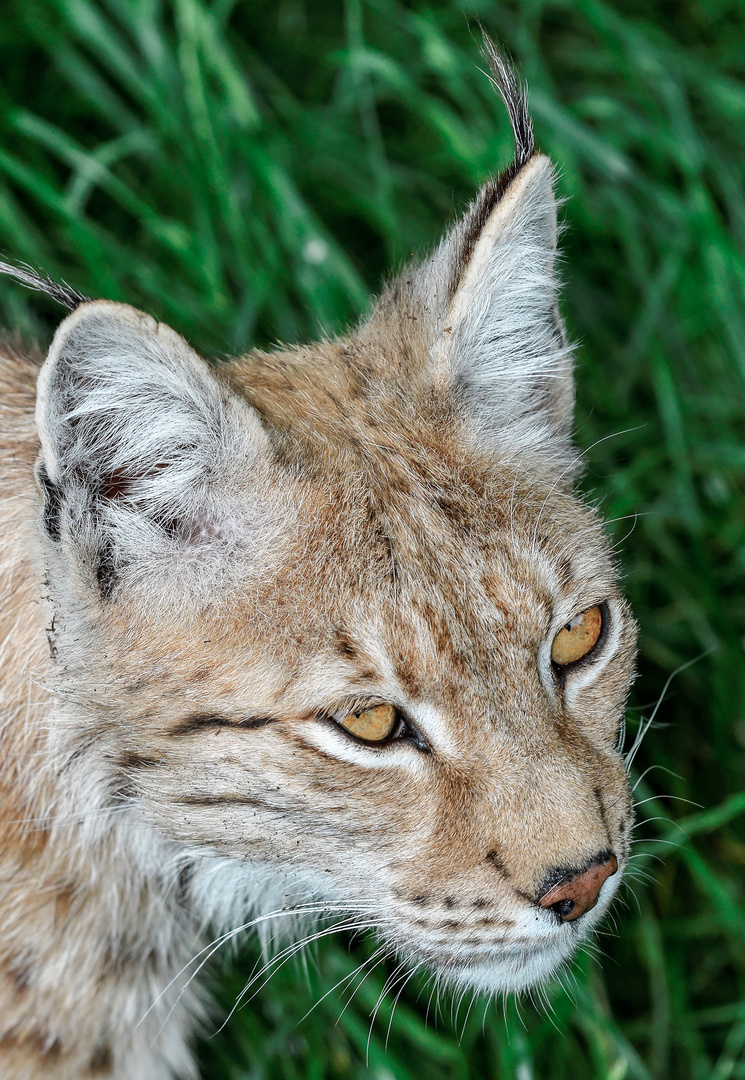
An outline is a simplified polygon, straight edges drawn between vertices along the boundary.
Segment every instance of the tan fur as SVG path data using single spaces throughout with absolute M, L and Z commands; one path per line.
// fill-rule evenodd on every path
M 480 340 L 478 283 L 522 207 L 551 193 L 545 159 L 533 157 L 481 215 L 482 230 L 466 222 L 425 270 L 410 270 L 388 289 L 367 324 L 339 341 L 243 357 L 210 376 L 174 334 L 120 304 L 83 304 L 61 327 L 49 356 L 40 402 L 41 463 L 52 477 L 44 497 L 70 500 L 58 523 L 45 526 L 32 470 L 39 448 L 33 417 L 36 363 L 7 350 L 2 360 L 2 639 L 4 646 L 0 847 L 0 1074 L 9 1080 L 194 1076 L 185 1038 L 202 1010 L 197 993 L 178 972 L 205 945 L 208 923 L 225 930 L 245 915 L 316 900 L 375 927 L 392 950 L 457 985 L 516 990 L 550 974 L 603 912 L 620 873 L 594 913 L 562 925 L 538 904 L 548 874 L 580 868 L 606 849 L 625 867 L 631 823 L 630 797 L 618 740 L 633 664 L 635 633 L 597 515 L 573 495 L 567 435 L 572 384 L 541 389 L 532 371 L 521 378 L 529 393 L 510 418 L 503 385 L 493 421 L 485 410 L 491 374 L 461 375 L 469 340 Z M 149 493 L 171 460 L 96 476 L 100 512 L 80 501 L 86 463 L 64 472 L 72 420 L 54 411 L 67 364 L 111 329 L 112 339 L 149 342 L 203 381 L 231 451 L 220 475 L 188 482 L 182 516 L 174 517 L 167 483 L 155 504 Z M 561 681 L 549 663 L 551 640 L 562 624 L 593 605 L 604 605 L 610 628 L 598 657 Z M 427 742 L 366 746 L 345 736 L 334 720 L 377 702 L 396 705 Z M 568 354 L 559 332 L 546 323 L 545 341 L 557 340 L 559 378 L 568 379 Z M 80 376 L 77 401 L 93 391 L 96 375 Z M 426 273 L 434 284 L 431 310 L 422 300 Z M 138 537 L 117 551 L 128 520 Z M 113 549 L 96 547 L 103 520 Z M 195 490 L 205 491 L 205 514 L 194 508 Z

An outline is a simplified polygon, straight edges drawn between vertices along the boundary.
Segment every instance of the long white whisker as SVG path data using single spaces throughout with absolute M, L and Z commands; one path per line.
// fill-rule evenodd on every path
M 356 929 L 373 929 L 376 923 L 360 923 L 355 921 L 337 923 L 306 937 L 300 941 L 293 943 L 267 962 L 256 975 L 252 976 L 237 997 L 232 1007 L 215 1034 L 219 1034 L 225 1027 L 239 1007 L 244 1003 L 251 1000 L 264 989 L 274 975 L 294 957 L 312 943 L 339 932 Z M 268 976 L 249 996 L 249 992 L 264 975 Z
M 290 915 L 299 916 L 310 914 L 323 914 L 337 906 L 338 910 L 348 911 L 356 905 L 348 903 L 338 905 L 321 903 L 289 906 L 260 915 L 220 935 L 205 946 L 184 965 L 156 997 L 138 1022 L 139 1027 L 168 991 L 191 966 L 202 957 L 203 958 L 183 989 L 181 994 L 193 979 L 221 946 L 241 933 L 271 920 Z
M 391 974 L 390 973 L 382 988 L 372 1012 L 370 1022 L 366 1047 L 366 1063 L 369 1067 L 369 1050 L 372 1037 L 373 1029 L 379 1010 L 386 995 L 395 983 L 400 971 L 405 969 L 407 965 L 407 961 L 405 960 L 400 962 Z
M 635 803 L 636 808 L 640 807 L 650 802 L 665 800 L 670 800 L 679 801 L 700 809 L 704 809 L 703 805 L 689 799 L 671 794 L 665 795 L 658 795 L 656 794 Z M 651 818 L 644 818 L 644 822 L 655 820 Z
M 653 764 L 648 767 L 639 777 L 634 784 L 631 791 L 634 792 L 638 786 L 646 777 L 651 772 L 657 770 L 661 770 L 668 773 L 673 777 L 680 780 L 680 776 L 668 768 L 659 764 Z
M 381 945 L 368 959 L 358 966 L 352 974 L 347 976 L 337 984 L 333 989 L 345 982 L 350 981 L 362 973 L 362 977 L 357 984 L 353 986 L 339 1015 L 336 1022 L 338 1024 L 354 997 L 366 980 L 392 953 L 390 949 Z M 318 1000 L 323 1001 L 327 995 Z M 308 1015 L 315 1005 L 310 1009 Z
M 470 1002 L 466 1011 L 459 1039 L 459 1045 L 465 1036 L 465 1032 L 469 1017 L 473 1008 L 477 995 L 475 991 L 472 991 Z
M 584 450 L 578 453 L 564 469 L 550 487 L 544 499 L 539 511 L 534 527 L 532 541 L 532 547 L 535 548 L 537 537 L 538 529 L 542 515 L 550 497 L 566 474 L 572 471 L 580 460 L 597 446 L 609 440 L 634 431 L 640 430 L 639 426 L 633 428 L 625 429 L 621 431 L 612 433 L 597 440 Z
M 392 1002 L 391 1013 L 387 1028 L 384 1046 L 387 1052 L 396 1007 L 401 996 L 405 988 L 416 973 L 418 969 L 418 965 L 411 970 L 405 973 L 400 986 Z
M 268 972 L 270 978 L 294 956 L 312 944 L 321 939 L 339 932 L 348 931 L 359 931 L 373 928 L 378 924 L 374 922 L 362 922 L 350 919 L 322 928 L 298 941 L 293 942 L 273 957 L 269 958 L 259 971 L 253 974 L 238 996 L 231 1014 L 242 1002 L 255 983 Z M 266 979 L 258 989 L 251 995 L 251 999 L 265 987 L 270 979 Z
M 633 744 L 625 760 L 625 765 L 628 772 L 643 740 L 653 723 L 668 689 L 671 683 L 675 677 L 712 653 L 717 647 L 713 646 L 681 665 L 672 672 L 665 683 L 649 719 L 641 724 Z

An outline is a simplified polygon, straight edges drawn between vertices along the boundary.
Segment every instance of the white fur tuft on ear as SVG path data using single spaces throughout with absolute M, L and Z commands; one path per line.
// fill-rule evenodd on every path
M 39 376 L 36 417 L 41 449 L 37 476 L 45 499 L 44 526 L 53 541 L 70 535 L 89 559 L 105 548 L 108 564 L 120 564 L 153 549 L 154 538 L 171 537 L 184 549 L 199 544 L 220 544 L 235 523 L 249 532 L 261 527 L 261 507 L 266 505 L 271 482 L 267 472 L 273 459 L 269 441 L 255 412 L 217 379 L 205 363 L 176 332 L 143 313 L 121 304 L 99 301 L 82 305 L 60 325 Z

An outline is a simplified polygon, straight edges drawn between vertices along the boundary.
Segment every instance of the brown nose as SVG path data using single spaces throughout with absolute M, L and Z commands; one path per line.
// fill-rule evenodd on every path
M 596 906 L 602 884 L 619 869 L 616 856 L 607 850 L 596 855 L 585 868 L 580 870 L 557 869 L 549 872 L 544 882 L 544 887 L 538 902 L 542 908 L 553 910 L 561 922 L 573 921 Z

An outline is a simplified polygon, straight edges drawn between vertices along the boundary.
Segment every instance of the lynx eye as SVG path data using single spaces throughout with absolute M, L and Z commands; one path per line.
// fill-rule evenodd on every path
M 560 667 L 568 665 L 584 657 L 592 650 L 599 640 L 603 626 L 603 614 L 601 605 L 595 605 L 576 615 L 558 631 L 553 641 L 551 651 L 551 659 L 554 664 Z
M 389 739 L 400 733 L 404 726 L 394 706 L 387 704 L 381 704 L 366 710 L 350 713 L 338 722 L 342 728 L 350 734 L 363 741 L 371 743 L 379 743 Z

